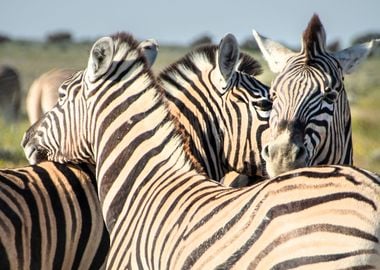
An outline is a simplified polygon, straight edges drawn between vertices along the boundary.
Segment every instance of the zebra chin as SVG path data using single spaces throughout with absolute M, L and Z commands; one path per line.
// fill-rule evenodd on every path
M 303 168 L 308 166 L 306 161 L 304 162 L 298 162 L 300 161 L 294 162 L 268 162 L 267 160 L 266 165 L 266 169 L 269 177 L 272 178 L 277 176 L 283 173 L 285 173 L 296 169 Z
M 266 170 L 269 177 L 274 177 L 280 174 L 293 170 L 309 166 L 309 161 L 310 161 L 308 153 L 305 147 L 289 144 L 291 145 L 284 145 L 287 147 L 278 147 L 278 145 L 269 145 L 265 146 L 262 152 L 262 155 L 265 161 Z

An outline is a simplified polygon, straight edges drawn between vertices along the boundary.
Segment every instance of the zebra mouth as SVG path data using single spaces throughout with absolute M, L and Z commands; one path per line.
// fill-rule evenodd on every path
M 47 156 L 47 152 L 45 149 L 31 145 L 28 145 L 24 146 L 24 153 L 30 165 L 35 165 L 40 162 L 45 161 L 48 159 Z

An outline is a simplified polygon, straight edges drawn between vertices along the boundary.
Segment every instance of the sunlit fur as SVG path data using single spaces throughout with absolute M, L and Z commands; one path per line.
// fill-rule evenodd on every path
M 241 53 L 237 70 L 233 73 L 226 89 L 226 83 L 220 71 L 218 64 L 218 46 L 209 45 L 194 50 L 160 73 L 159 78 L 168 101 L 170 110 L 190 137 L 190 150 L 200 163 L 209 177 L 218 181 L 229 171 L 234 171 L 251 176 L 265 176 L 265 163 L 261 156 L 262 145 L 266 144 L 268 136 L 266 132 L 268 125 L 271 102 L 269 98 L 269 89 L 254 77 L 262 72 L 258 62 L 246 54 Z
M 14 169 L 0 169 L 0 269 L 99 269 L 105 267 L 106 257 L 109 246 L 109 237 L 102 218 L 100 206 L 97 197 L 94 172 L 86 166 L 63 165 L 45 162 L 38 165 Z
M 62 126 L 59 142 L 63 142 L 60 149 L 62 155 L 68 154 L 78 160 L 90 158 L 96 161 L 97 181 L 99 186 L 102 209 L 111 238 L 111 247 L 107 263 L 109 269 L 287 269 L 299 266 L 326 269 L 343 269 L 347 268 L 378 269 L 380 264 L 379 229 L 380 212 L 379 208 L 380 180 L 378 176 L 355 168 L 334 166 L 300 169 L 260 183 L 252 187 L 236 189 L 226 187 L 199 174 L 189 156 L 184 150 L 183 139 L 162 98 L 162 91 L 142 59 L 132 37 L 124 35 L 113 36 L 114 58 L 108 71 L 93 83 L 88 82 L 85 70 L 81 81 L 67 88 L 65 98 L 25 135 L 24 148 L 46 149 L 53 151 L 45 139 L 52 135 L 52 129 L 45 126 Z M 85 114 L 71 114 L 70 107 L 86 108 Z M 74 149 L 88 149 L 87 154 L 74 156 Z M 84 147 L 79 145 L 82 133 L 89 143 Z M 87 124 L 79 127 L 73 118 L 79 118 Z M 52 152 L 47 158 L 55 158 Z
M 351 116 L 348 101 L 343 82 L 343 72 L 337 60 L 327 52 L 325 47 L 326 39 L 324 29 L 316 14 L 311 20 L 303 36 L 302 50 L 288 60 L 286 66 L 273 81 L 270 91 L 273 100 L 273 108 L 270 120 L 271 140 L 268 151 L 278 152 L 278 156 L 274 154 L 267 162 L 268 173 L 272 176 L 285 171 L 299 167 L 323 164 L 352 164 Z M 301 165 L 294 163 L 294 157 L 286 161 L 287 155 L 281 152 L 279 145 L 287 152 L 292 148 L 292 144 L 305 147 L 306 153 L 299 159 Z M 276 143 L 283 132 L 290 132 L 288 144 Z M 293 123 L 298 123 L 299 128 L 292 128 Z M 295 141 L 297 136 L 303 136 L 302 140 Z

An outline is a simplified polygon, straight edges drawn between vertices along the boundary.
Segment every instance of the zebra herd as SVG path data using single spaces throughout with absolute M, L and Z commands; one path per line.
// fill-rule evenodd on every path
M 261 73 L 260 65 L 250 56 L 239 51 L 238 43 L 233 35 L 227 34 L 217 46 L 210 45 L 194 50 L 155 76 L 151 70 L 157 55 L 157 44 L 151 39 L 139 44 L 131 34 L 120 33 L 97 40 L 91 50 L 86 70 L 73 73 L 59 88 L 58 103 L 26 132 L 22 144 L 31 167 L 1 170 L 0 219 L 0 264 L 3 269 L 297 269 L 380 269 L 380 177 L 374 173 L 352 166 L 352 148 L 350 112 L 342 74 L 349 73 L 369 54 L 374 42 L 357 46 L 332 54 L 325 50 L 325 30 L 315 14 L 304 32 L 301 51 L 296 53 L 254 31 L 254 36 L 271 69 L 279 74 L 269 88 L 254 77 Z

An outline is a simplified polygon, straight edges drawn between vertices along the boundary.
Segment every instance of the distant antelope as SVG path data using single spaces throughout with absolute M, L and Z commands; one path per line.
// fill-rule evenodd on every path
M 56 103 L 58 99 L 58 89 L 64 80 L 74 73 L 74 69 L 52 69 L 35 79 L 30 88 L 26 100 L 26 108 L 29 120 L 31 124 L 35 123 L 41 116 L 53 107 Z
M 6 120 L 16 120 L 18 117 L 20 109 L 21 93 L 21 86 L 18 73 L 14 68 L 7 65 L 0 65 L 0 109 L 2 114 Z

